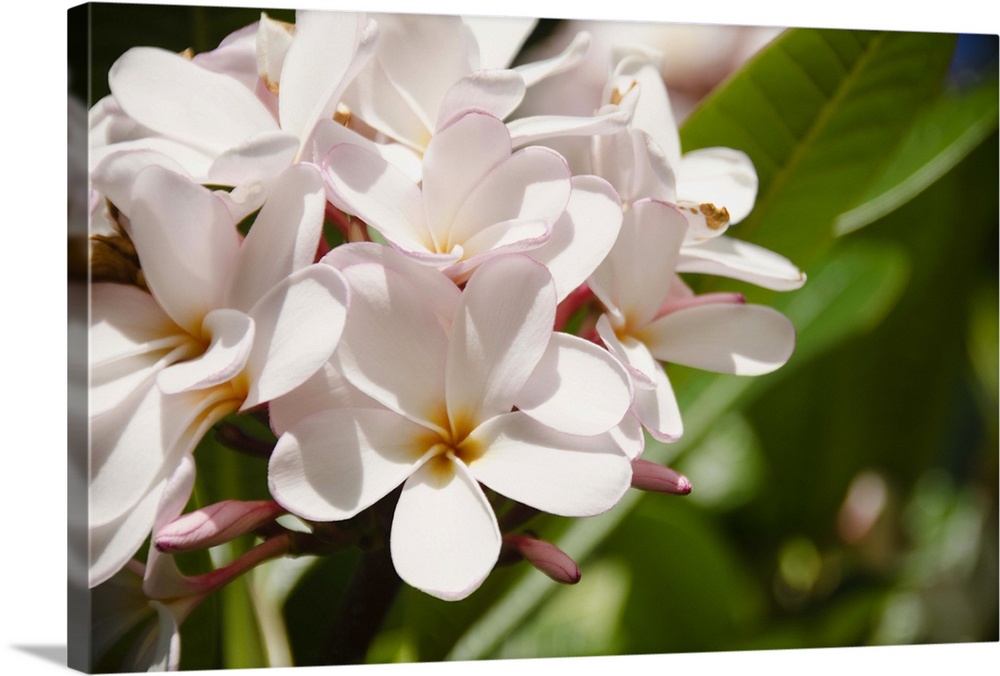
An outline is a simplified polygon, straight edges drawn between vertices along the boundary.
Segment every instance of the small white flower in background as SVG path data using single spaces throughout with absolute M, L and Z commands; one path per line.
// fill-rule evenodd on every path
M 364 408 L 332 408 L 295 420 L 280 438 L 270 461 L 269 482 L 274 499 L 302 518 L 319 521 L 347 520 L 402 485 L 389 540 L 396 573 L 409 584 L 444 599 L 462 599 L 478 588 L 497 561 L 502 543 L 496 517 L 479 483 L 509 498 L 547 512 L 568 516 L 595 515 L 614 506 L 631 484 L 630 462 L 642 444 L 615 431 L 632 401 L 628 375 L 607 352 L 582 339 L 552 331 L 556 292 L 547 268 L 520 254 L 493 258 L 478 268 L 462 292 L 455 287 L 442 299 L 443 284 L 428 282 L 437 274 L 388 251 L 391 264 L 358 263 L 342 268 L 352 290 L 351 316 L 333 362 L 348 382 L 373 402 Z
M 131 192 L 129 229 L 149 291 L 113 282 L 92 285 L 90 418 L 91 422 L 90 529 L 92 586 L 108 578 L 132 556 L 149 533 L 157 505 L 168 478 L 208 430 L 226 414 L 254 407 L 299 385 L 324 365 L 337 344 L 346 314 L 348 288 L 339 273 L 329 266 L 312 264 L 317 249 L 325 204 L 320 179 L 314 168 L 298 164 L 277 178 L 271 196 L 243 242 L 224 203 L 214 193 L 156 165 L 139 172 Z
M 682 435 L 683 427 L 674 392 L 660 362 L 677 363 L 709 371 L 742 375 L 766 374 L 786 363 L 795 346 L 795 330 L 789 319 L 767 306 L 745 304 L 738 294 L 694 295 L 676 275 L 675 268 L 689 223 L 675 206 L 652 200 L 640 200 L 627 211 L 617 242 L 609 255 L 587 282 L 607 311 L 596 323 L 600 339 L 630 369 L 636 389 L 632 411 L 654 438 L 670 442 Z

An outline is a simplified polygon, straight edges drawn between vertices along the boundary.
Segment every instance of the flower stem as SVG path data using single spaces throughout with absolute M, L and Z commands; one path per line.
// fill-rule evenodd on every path
M 388 546 L 362 551 L 340 609 L 331 629 L 330 639 L 319 656 L 317 665 L 356 664 L 363 662 L 371 643 L 382 624 L 397 595 L 401 582 L 393 567 Z

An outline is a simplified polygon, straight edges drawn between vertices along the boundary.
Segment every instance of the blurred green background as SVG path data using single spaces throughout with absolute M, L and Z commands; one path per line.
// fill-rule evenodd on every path
M 690 279 L 698 290 L 732 289 L 786 312 L 800 332 L 797 351 L 785 369 L 747 380 L 668 367 L 688 429 L 682 442 L 668 446 L 650 442 L 645 456 L 684 471 L 695 487 L 688 498 L 631 494 L 614 512 L 588 521 L 538 517 L 528 526 L 576 557 L 584 574 L 579 585 L 562 588 L 523 564 L 498 570 L 465 602 L 449 604 L 404 587 L 369 655 L 371 662 L 983 641 L 998 641 L 998 212 L 997 37 L 796 30 L 787 32 L 708 98 L 682 126 L 684 149 L 717 145 L 741 148 L 753 157 L 762 183 L 754 213 L 729 232 L 792 258 L 810 277 L 802 290 L 779 294 L 720 279 Z M 310 664 L 321 647 L 355 561 L 351 553 L 262 570 L 199 609 L 183 626 L 183 668 Z M 91 104 L 107 93 L 106 72 L 116 58 L 132 44 L 207 51 L 229 32 L 259 18 L 260 9 L 90 5 L 90 90 L 84 63 L 70 80 Z M 219 447 L 199 449 L 199 496 L 258 497 L 267 466 Z M 210 486 L 212 465 L 227 476 L 228 487 Z M 258 619 L 265 608 L 281 609 L 278 619 Z M 278 9 L 269 15 L 292 22 L 295 13 Z

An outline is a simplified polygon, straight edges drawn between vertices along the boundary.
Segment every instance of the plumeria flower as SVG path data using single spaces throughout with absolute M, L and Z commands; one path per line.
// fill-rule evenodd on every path
M 442 276 L 386 249 L 392 264 L 356 263 L 342 269 L 352 288 L 351 317 L 333 362 L 346 380 L 372 403 L 360 408 L 329 408 L 295 421 L 279 439 L 269 465 L 269 486 L 276 501 L 307 521 L 348 520 L 402 485 L 390 532 L 391 557 L 398 575 L 410 585 L 445 600 L 463 599 L 479 587 L 498 560 L 502 539 L 495 513 L 481 485 L 519 502 L 561 516 L 586 516 L 601 513 L 617 503 L 631 483 L 630 457 L 638 453 L 638 440 L 625 445 L 622 436 L 613 433 L 629 407 L 631 396 L 628 375 L 607 352 L 583 339 L 552 331 L 556 293 L 548 269 L 523 255 L 498 256 L 478 267 L 461 293 Z
M 627 105 L 631 110 L 630 130 L 611 137 L 599 137 L 594 141 L 596 173 L 605 177 L 619 190 L 624 200 L 646 198 L 662 200 L 675 204 L 688 221 L 689 227 L 677 265 L 677 271 L 712 274 L 734 278 L 774 290 L 789 290 L 801 287 L 806 276 L 787 259 L 762 247 L 725 236 L 728 226 L 744 219 L 754 207 L 758 183 L 756 172 L 749 157 L 741 151 L 725 147 L 705 148 L 682 154 L 679 135 L 667 91 L 654 58 L 648 51 L 631 50 L 617 64 L 605 90 L 604 102 L 614 105 Z
M 795 329 L 787 318 L 767 306 L 745 304 L 739 294 L 713 294 L 696 297 L 674 273 L 685 239 L 688 222 L 675 206 L 652 200 L 643 200 L 631 205 L 613 250 L 589 280 L 590 288 L 607 309 L 596 324 L 601 339 L 631 372 L 636 387 L 632 412 L 656 440 L 671 441 L 682 435 L 683 426 L 676 398 L 661 363 L 676 363 L 709 371 L 742 375 L 759 375 L 773 371 L 788 361 L 795 344 Z
M 129 49 L 112 67 L 109 74 L 110 98 L 99 103 L 92 114 L 92 161 L 95 166 L 109 154 L 123 150 L 138 150 L 161 155 L 174 171 L 181 171 L 200 184 L 264 187 L 290 164 L 311 159 L 313 134 L 320 122 L 331 120 L 346 86 L 372 52 L 377 34 L 377 25 L 363 14 L 299 11 L 293 27 L 262 17 L 255 35 L 256 86 L 248 88 L 249 35 L 245 32 L 234 36 L 209 57 L 192 58 L 148 46 Z
M 259 405 L 303 383 L 328 360 L 339 339 L 346 313 L 348 290 L 342 276 L 330 266 L 312 264 L 318 245 L 325 203 L 321 180 L 315 168 L 298 164 L 277 177 L 270 198 L 243 241 L 227 208 L 214 193 L 156 165 L 139 172 L 132 191 L 129 231 L 147 288 L 104 282 L 92 286 L 91 353 L 90 584 L 95 586 L 119 569 L 148 535 L 167 480 L 208 429 L 227 414 Z
M 524 97 L 526 89 L 551 76 L 569 69 L 579 63 L 589 44 L 589 38 L 584 32 L 577 36 L 563 53 L 546 60 L 509 68 L 511 62 L 534 25 L 534 20 L 387 14 L 377 16 L 381 35 L 374 57 L 361 71 L 345 97 L 350 109 L 370 127 L 407 148 L 419 157 L 427 148 L 431 138 L 462 109 L 471 108 L 484 110 L 503 120 L 511 116 Z M 545 115 L 509 121 L 510 134 L 515 146 L 522 146 L 542 138 L 565 135 L 588 135 L 622 128 L 627 121 L 621 111 L 612 111 L 607 114 L 588 117 Z
M 572 177 L 563 157 L 546 148 L 533 146 L 512 152 L 510 133 L 501 120 L 483 111 L 465 110 L 433 137 L 423 158 L 423 181 L 419 185 L 373 150 L 349 143 L 335 145 L 322 165 L 330 202 L 346 212 L 358 216 L 404 254 L 441 270 L 457 282 L 463 282 L 479 264 L 501 253 L 528 252 L 553 271 L 560 300 L 584 280 L 611 248 L 621 222 L 621 203 L 611 186 L 597 177 Z

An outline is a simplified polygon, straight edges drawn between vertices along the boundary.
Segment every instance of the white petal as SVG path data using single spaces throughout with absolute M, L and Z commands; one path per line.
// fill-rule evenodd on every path
M 257 65 L 257 75 L 269 85 L 279 84 L 281 77 L 281 72 L 285 58 L 292 43 L 294 31 L 294 27 L 284 22 L 274 20 L 262 13 L 255 39 L 255 54 Z
M 225 287 L 236 261 L 240 236 L 224 203 L 205 188 L 160 167 L 150 166 L 139 173 L 134 183 L 130 234 L 137 250 L 148 286 L 168 314 L 189 333 L 199 336 L 203 317 L 214 308 L 220 307 Z
M 95 525 L 102 525 L 110 522 L 136 506 L 151 490 L 172 473 L 181 459 L 192 451 L 207 429 L 229 412 L 235 411 L 239 403 L 229 385 L 209 390 L 168 395 L 163 393 L 150 380 L 148 389 L 107 414 L 91 420 L 90 521 Z
M 227 150 L 219 155 L 208 170 L 208 181 L 214 185 L 235 186 L 254 181 L 264 181 L 274 178 L 293 162 L 299 145 L 297 137 L 282 131 L 270 131 L 249 138 L 242 143 Z
M 622 110 L 611 110 L 592 116 L 538 115 L 516 119 L 509 122 L 507 126 L 511 136 L 512 144 L 517 148 L 546 139 L 567 136 L 585 136 L 618 132 L 626 128 L 630 120 L 630 113 Z
M 549 269 L 556 287 L 557 302 L 561 301 L 590 276 L 611 250 L 620 230 L 622 222 L 621 203 L 616 192 L 607 182 L 594 176 L 574 176 L 572 180 L 572 192 L 565 211 L 552 228 L 552 234 L 542 246 L 531 251 L 529 255 Z
M 249 390 L 242 408 L 246 409 L 286 393 L 309 378 L 330 358 L 340 339 L 347 313 L 348 293 L 346 280 L 331 266 L 315 264 L 291 274 L 257 302 L 249 311 L 256 325 L 256 338 L 246 366 L 249 383 Z
M 641 337 L 655 357 L 664 362 L 677 363 L 705 370 L 740 375 L 758 375 L 771 372 L 784 364 L 790 357 L 795 345 L 795 328 L 784 315 L 766 306 L 723 303 L 696 306 L 679 310 L 658 319 L 643 330 Z
M 642 130 L 649 134 L 666 155 L 669 164 L 676 167 L 681 157 L 679 137 L 668 94 L 658 67 L 643 55 L 631 55 L 619 62 L 605 92 L 605 101 L 609 101 L 613 89 L 617 89 L 620 95 L 626 93 L 633 84 L 638 84 L 639 95 L 632 122 L 632 128 Z
M 347 323 L 341 343 L 334 358 L 347 379 L 355 386 L 387 407 L 417 422 L 440 421 L 445 389 L 445 368 L 448 338 L 441 324 L 423 300 L 426 293 L 419 276 L 410 276 L 378 264 L 357 264 L 342 270 L 350 285 L 351 297 L 350 319 Z
M 621 313 L 631 327 L 641 327 L 655 317 L 667 295 L 674 272 L 674 264 L 686 231 L 686 221 L 675 208 L 662 202 L 643 200 L 633 205 L 626 214 L 618 237 L 612 250 L 590 279 L 590 287 L 602 302 Z
M 267 199 L 240 248 L 238 264 L 229 285 L 228 306 L 246 311 L 266 293 L 290 274 L 311 264 L 315 258 L 321 235 L 326 203 L 322 178 L 315 167 L 307 165 L 296 165 L 289 168 L 270 186 Z
M 209 71 L 174 53 L 152 47 L 137 47 L 130 50 L 117 60 L 109 72 L 109 85 L 117 102 L 126 113 L 143 125 L 158 132 L 212 152 L 221 152 L 257 134 L 277 128 L 277 124 L 251 92 L 233 78 Z
M 91 322 L 88 335 L 90 370 L 88 405 L 88 413 L 93 419 L 107 413 L 135 394 L 141 388 L 146 388 L 159 371 L 175 362 L 193 357 L 201 351 L 202 346 L 172 321 L 163 311 L 150 294 L 135 287 L 110 283 L 98 283 L 91 287 Z M 86 386 L 87 376 L 82 373 L 82 382 Z
M 547 78 L 566 71 L 576 66 L 582 61 L 591 41 L 588 33 L 581 31 L 576 34 L 570 44 L 559 54 L 554 57 L 517 66 L 514 70 L 523 77 L 526 86 L 530 87 Z
M 438 111 L 447 91 L 453 84 L 478 66 L 478 55 L 459 16 L 405 15 L 396 14 L 379 16 L 379 25 L 381 33 L 376 57 L 399 94 L 403 97 L 428 129 L 434 129 Z
M 466 240 L 462 248 L 465 260 L 471 263 L 473 258 L 478 260 L 469 269 L 477 266 L 483 262 L 485 254 L 498 254 L 504 252 L 517 252 L 537 249 L 547 241 L 551 234 L 551 223 L 545 220 L 529 219 L 515 219 L 489 225 Z M 456 276 L 449 272 L 453 278 Z
M 405 484 L 394 514 L 390 542 L 393 563 L 397 573 L 407 584 L 444 600 L 461 600 L 478 588 L 491 571 L 499 556 L 501 537 L 494 513 L 482 491 L 460 463 L 450 461 L 442 457 L 423 465 Z
M 478 70 L 462 78 L 449 88 L 441 104 L 438 114 L 436 126 L 438 131 L 464 110 L 473 109 L 488 112 L 502 121 L 515 110 L 524 98 L 525 86 L 523 78 L 512 70 Z
M 463 202 L 494 168 L 511 156 L 510 139 L 504 124 L 497 117 L 478 111 L 468 111 L 438 131 L 430 142 L 424 155 L 422 191 L 426 220 L 431 229 L 438 251 L 449 251 L 448 238 L 451 225 Z M 476 152 L 470 154 L 470 148 L 475 148 Z
M 601 340 L 612 354 L 616 355 L 632 376 L 637 388 L 649 389 L 655 386 L 657 372 L 661 369 L 654 359 L 645 345 L 634 337 L 628 335 L 618 336 L 612 327 L 608 315 L 603 315 L 597 320 L 596 329 Z
M 268 405 L 269 419 L 273 431 L 279 436 L 296 423 L 317 412 L 329 409 L 358 408 L 383 408 L 381 405 L 350 384 L 330 362 L 326 362 L 313 376 L 287 394 L 271 400 Z
M 113 283 L 94 283 L 91 288 L 91 316 L 88 341 L 90 367 L 95 367 L 146 352 L 173 348 L 187 340 L 187 334 L 166 315 L 151 294 L 133 286 Z
M 167 599 L 190 594 L 193 586 L 189 579 L 185 578 L 178 568 L 173 557 L 162 553 L 151 546 L 147 554 L 143 585 L 143 591 L 150 599 Z M 164 490 L 159 501 L 152 529 L 154 535 L 182 513 L 192 494 L 196 475 L 196 470 L 193 456 L 189 455 L 182 458 L 176 469 L 166 482 Z
M 328 197 L 333 204 L 348 213 L 357 215 L 369 225 L 375 228 L 392 243 L 408 251 L 434 251 L 434 244 L 425 219 L 420 188 L 408 177 L 376 153 L 349 143 L 334 146 L 324 161 L 323 167 Z
M 717 275 L 748 282 L 769 289 L 781 291 L 799 289 L 806 282 L 806 275 L 788 259 L 774 252 L 754 244 L 726 236 L 721 236 L 696 244 L 683 246 L 677 264 L 677 271 Z
M 632 410 L 653 438 L 666 443 L 675 441 L 683 435 L 683 424 L 677 401 L 670 382 L 662 368 L 658 367 L 655 376 L 656 386 L 652 389 L 636 389 L 634 402 Z
M 296 14 L 295 36 L 284 60 L 281 74 L 279 104 L 282 129 L 291 132 L 305 142 L 318 120 L 332 116 L 345 86 L 373 53 L 378 32 L 375 23 L 363 14 L 321 11 L 310 12 L 302 11 Z
M 106 581 L 122 568 L 132 557 L 150 534 L 160 497 L 166 480 L 164 479 L 147 493 L 130 508 L 108 523 L 100 525 L 91 524 L 89 530 L 89 587 L 94 587 Z
M 203 353 L 196 358 L 169 366 L 157 375 L 157 386 L 166 394 L 203 389 L 229 381 L 243 369 L 254 343 L 254 320 L 240 311 L 224 308 L 215 310 L 206 315 L 203 325 L 203 337 L 211 341 Z
M 505 68 L 511 63 L 539 21 L 534 18 L 471 16 L 464 16 L 463 21 L 473 34 L 479 49 L 479 68 Z
M 751 211 L 755 202 L 758 185 L 758 178 L 751 160 L 745 153 L 729 148 L 720 147 L 696 150 L 685 154 L 676 169 L 678 198 L 698 203 L 711 203 L 719 207 L 725 207 L 729 213 L 731 224 L 741 222 Z
M 673 203 L 676 199 L 674 170 L 669 164 L 665 155 L 648 134 L 638 129 L 629 130 L 612 134 L 605 134 L 594 138 L 592 146 L 594 171 L 615 186 L 624 201 L 629 203 L 648 198 Z
M 469 281 L 462 295 L 452 328 L 447 361 L 447 409 L 452 425 L 460 427 L 467 423 L 473 424 L 509 410 L 546 349 L 551 335 L 555 312 L 554 290 L 549 273 L 543 266 L 524 256 L 512 255 L 494 258 L 480 266 Z
M 632 401 L 630 378 L 617 359 L 600 347 L 579 337 L 557 332 L 552 334 L 548 347 L 526 384 L 515 400 L 515 407 L 540 422 L 564 433 L 588 436 L 607 432 L 621 421 Z
M 301 518 L 320 521 L 347 519 L 373 504 L 405 481 L 413 472 L 426 451 L 427 430 L 393 412 L 381 409 L 340 409 L 321 411 L 298 422 L 279 439 L 269 462 L 269 488 L 276 501 Z
M 578 436 L 562 433 L 544 425 L 521 413 L 513 413 L 497 417 L 475 429 L 469 438 L 484 448 L 483 454 L 469 462 L 469 471 L 483 484 L 510 498 L 549 513 L 565 516 L 591 516 L 607 511 L 619 501 L 631 483 L 631 464 L 609 435 Z
M 124 214 L 130 214 L 132 190 L 136 175 L 147 166 L 158 165 L 178 174 L 185 174 L 185 169 L 169 155 L 156 150 L 143 148 L 128 150 L 118 150 L 105 155 L 91 172 L 91 183 L 94 189 L 101 193 Z M 116 149 L 120 144 L 108 147 L 108 151 Z
M 392 82 L 377 59 L 372 59 L 360 72 L 345 94 L 345 101 L 352 110 L 356 110 L 365 123 L 388 137 L 421 153 L 431 138 L 433 131 L 429 124 L 425 124 Z
M 615 442 L 622 453 L 632 460 L 640 456 L 644 448 L 645 439 L 641 423 L 635 415 L 629 414 L 624 417 L 620 424 L 609 431 L 609 435 Z
M 363 263 L 377 263 L 395 271 L 404 276 L 414 276 L 419 280 L 418 284 L 424 291 L 423 300 L 436 315 L 445 331 L 449 331 L 461 293 L 458 287 L 447 277 L 434 270 L 391 248 L 372 242 L 358 242 L 338 246 L 325 255 L 321 262 L 341 270 L 348 266 Z
M 125 213 L 129 213 L 131 183 L 136 173 L 150 164 L 158 164 L 180 174 L 186 175 L 197 181 L 207 180 L 208 171 L 215 158 L 215 153 L 210 154 L 174 140 L 157 136 L 152 136 L 117 143 L 90 150 L 90 165 L 95 171 L 106 158 L 113 154 L 120 154 L 126 163 L 111 169 L 105 166 L 95 176 L 92 172 L 93 187 L 105 195 Z
M 259 78 L 256 59 L 256 45 L 258 24 L 254 23 L 243 27 L 226 36 L 214 50 L 193 55 L 192 61 L 201 67 L 211 71 L 224 74 L 237 80 L 250 91 L 254 91 Z
M 510 220 L 541 220 L 553 223 L 561 216 L 568 202 L 572 188 L 570 171 L 563 158 L 553 151 L 539 146 L 517 151 L 483 178 L 465 201 L 451 225 L 450 243 L 463 244 L 479 231 L 492 224 Z

